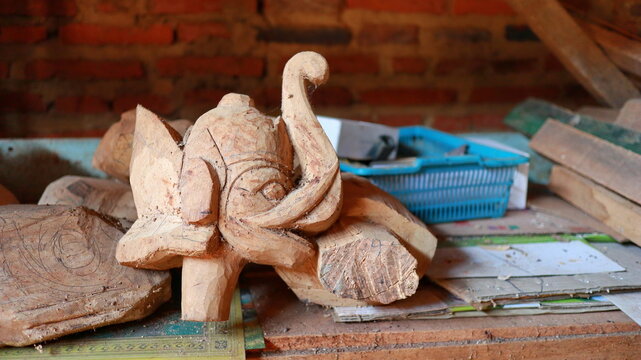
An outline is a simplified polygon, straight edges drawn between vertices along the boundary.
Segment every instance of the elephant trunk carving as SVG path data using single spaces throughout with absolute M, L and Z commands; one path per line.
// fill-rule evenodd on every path
M 252 99 L 244 95 L 230 93 L 222 98 L 217 107 L 202 115 L 187 132 L 184 139 L 156 115 L 138 106 L 130 178 L 139 218 L 119 243 L 116 257 L 124 265 L 154 269 L 183 266 L 182 299 L 183 319 L 203 321 L 223 320 L 228 317 L 229 303 L 240 272 L 247 261 L 274 266 L 293 287 L 302 281 L 315 289 L 320 296 L 306 298 L 321 303 L 331 303 L 341 298 L 331 293 L 337 281 L 341 282 L 341 275 L 331 271 L 332 282 L 320 282 L 315 270 L 318 262 L 331 257 L 320 257 L 317 242 L 327 248 L 322 238 L 340 233 L 361 234 L 384 237 L 388 243 L 398 242 L 394 229 L 387 231 L 385 225 L 358 225 L 359 223 L 377 221 L 367 217 L 353 218 L 347 223 L 337 224 L 343 202 L 343 185 L 337 156 L 310 107 L 305 89 L 307 81 L 318 87 L 328 80 L 329 72 L 327 62 L 321 55 L 311 52 L 302 52 L 290 59 L 285 68 L 283 82 L 282 116 L 275 118 L 265 116 L 255 109 Z M 415 255 L 431 258 L 433 250 L 425 252 L 402 252 L 411 284 L 418 283 Z M 398 257 L 390 256 L 383 263 L 383 268 L 398 263 Z M 392 300 L 408 296 L 408 291 L 395 291 Z M 295 156 L 300 167 L 300 178 L 295 177 Z M 344 292 L 347 297 L 364 291 Z M 372 303 L 381 302 L 373 297 Z

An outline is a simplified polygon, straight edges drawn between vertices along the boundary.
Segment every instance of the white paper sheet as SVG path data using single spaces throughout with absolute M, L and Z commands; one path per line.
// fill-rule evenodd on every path
M 436 279 L 494 277 L 504 280 L 515 277 L 566 275 L 617 272 L 626 270 L 591 246 L 581 241 L 555 242 L 521 244 L 438 248 L 427 276 Z

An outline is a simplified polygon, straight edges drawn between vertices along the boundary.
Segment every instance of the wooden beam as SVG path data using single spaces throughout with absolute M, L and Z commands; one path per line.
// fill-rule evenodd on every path
M 583 27 L 586 31 L 593 39 L 605 52 L 612 62 L 623 70 L 641 77 L 641 42 L 630 38 L 616 32 L 612 31 L 593 23 L 585 23 Z
M 554 161 L 563 165 L 624 196 L 637 203 L 641 203 L 641 193 L 638 180 L 641 179 L 641 156 L 609 142 L 552 119 L 548 119 L 534 137 L 530 143 L 531 148 Z
M 516 106 L 506 117 L 504 121 L 508 126 L 512 127 L 528 136 L 532 136 L 538 132 L 548 118 L 552 118 L 563 123 L 636 153 L 641 154 L 641 132 L 634 131 L 616 124 L 598 121 L 591 117 L 575 113 L 567 109 L 558 106 L 549 102 L 537 99 L 529 99 L 524 102 Z
M 607 57 L 603 52 L 583 31 L 579 26 L 556 0 L 508 0 L 511 5 L 527 22 L 532 29 L 582 85 L 597 99 L 612 107 L 621 107 L 628 99 L 641 96 L 640 92 Z
M 621 110 L 615 122 L 615 124 L 626 128 L 634 131 L 641 132 L 641 99 L 629 99 L 625 104 Z
M 554 192 L 566 200 L 604 223 L 637 244 L 641 245 L 641 206 L 632 202 L 580 175 L 562 166 L 555 166 L 552 170 L 549 187 Z

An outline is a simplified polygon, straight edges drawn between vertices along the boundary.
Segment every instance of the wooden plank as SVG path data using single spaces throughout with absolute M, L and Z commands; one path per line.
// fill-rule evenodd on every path
M 625 104 L 621 110 L 615 122 L 618 125 L 638 132 L 641 131 L 641 99 L 629 99 Z
M 583 27 L 592 38 L 605 52 L 612 62 L 623 70 L 641 77 L 641 42 L 630 38 L 626 36 L 593 23 L 584 23 Z
M 508 126 L 512 127 L 528 136 L 533 136 L 543 125 L 548 118 L 552 118 L 556 120 L 602 139 L 636 153 L 641 154 L 641 132 L 634 131 L 615 124 L 602 122 L 588 116 L 578 114 L 549 102 L 537 99 L 529 99 L 524 102 L 516 106 L 506 117 L 504 121 Z
M 562 164 L 604 186 L 637 203 L 641 203 L 641 186 L 639 182 L 641 178 L 641 156 L 618 146 L 550 118 L 531 140 L 530 146 L 536 151 L 558 163 Z
M 605 225 L 600 221 L 582 211 L 559 197 L 552 195 L 547 195 L 543 196 L 535 196 L 528 199 L 528 207 L 534 210 L 542 212 L 564 218 L 589 227 L 598 232 L 606 234 L 620 242 L 626 241 L 626 237 Z
M 609 190 L 578 174 L 562 166 L 555 166 L 552 170 L 549 187 L 554 192 L 563 198 L 622 234 L 637 244 L 641 245 L 641 207 Z
M 615 122 L 617 117 L 619 113 L 619 109 L 613 109 L 605 107 L 593 106 L 581 106 L 576 111 L 577 114 L 588 116 L 593 118 L 596 120 L 603 122 L 611 123 Z
M 508 2 L 527 22 L 531 28 L 581 84 L 597 99 L 612 107 L 621 107 L 628 99 L 641 96 L 639 91 L 607 57 L 603 52 L 583 31 L 580 27 L 556 0 L 509 0 Z
M 261 272 L 254 271 L 245 275 L 244 283 L 250 287 L 259 320 L 264 332 L 267 349 L 254 353 L 248 353 L 248 358 L 288 359 L 362 359 L 366 358 L 397 359 L 446 359 L 455 358 L 493 359 L 504 358 L 508 352 L 513 358 L 583 359 L 587 350 L 596 358 L 607 357 L 614 349 L 622 358 L 633 357 L 641 350 L 641 328 L 629 318 L 619 311 L 585 314 L 564 314 L 483 318 L 461 318 L 441 320 L 406 320 L 365 323 L 335 323 L 329 315 L 332 310 L 300 302 L 271 271 Z

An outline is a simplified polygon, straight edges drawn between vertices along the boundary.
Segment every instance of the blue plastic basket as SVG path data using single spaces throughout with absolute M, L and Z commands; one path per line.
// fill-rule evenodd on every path
M 481 145 L 450 134 L 423 127 L 402 127 L 400 131 L 399 143 L 417 153 L 416 158 L 411 165 L 381 168 L 362 166 L 351 163 L 341 162 L 341 170 L 366 177 L 379 187 L 395 196 L 412 212 L 426 223 L 432 223 L 467 220 L 468 219 L 503 216 L 507 207 L 510 190 L 517 165 L 528 162 L 527 157 L 513 153 Z M 443 156 L 447 152 L 468 144 L 467 154 L 459 156 Z

